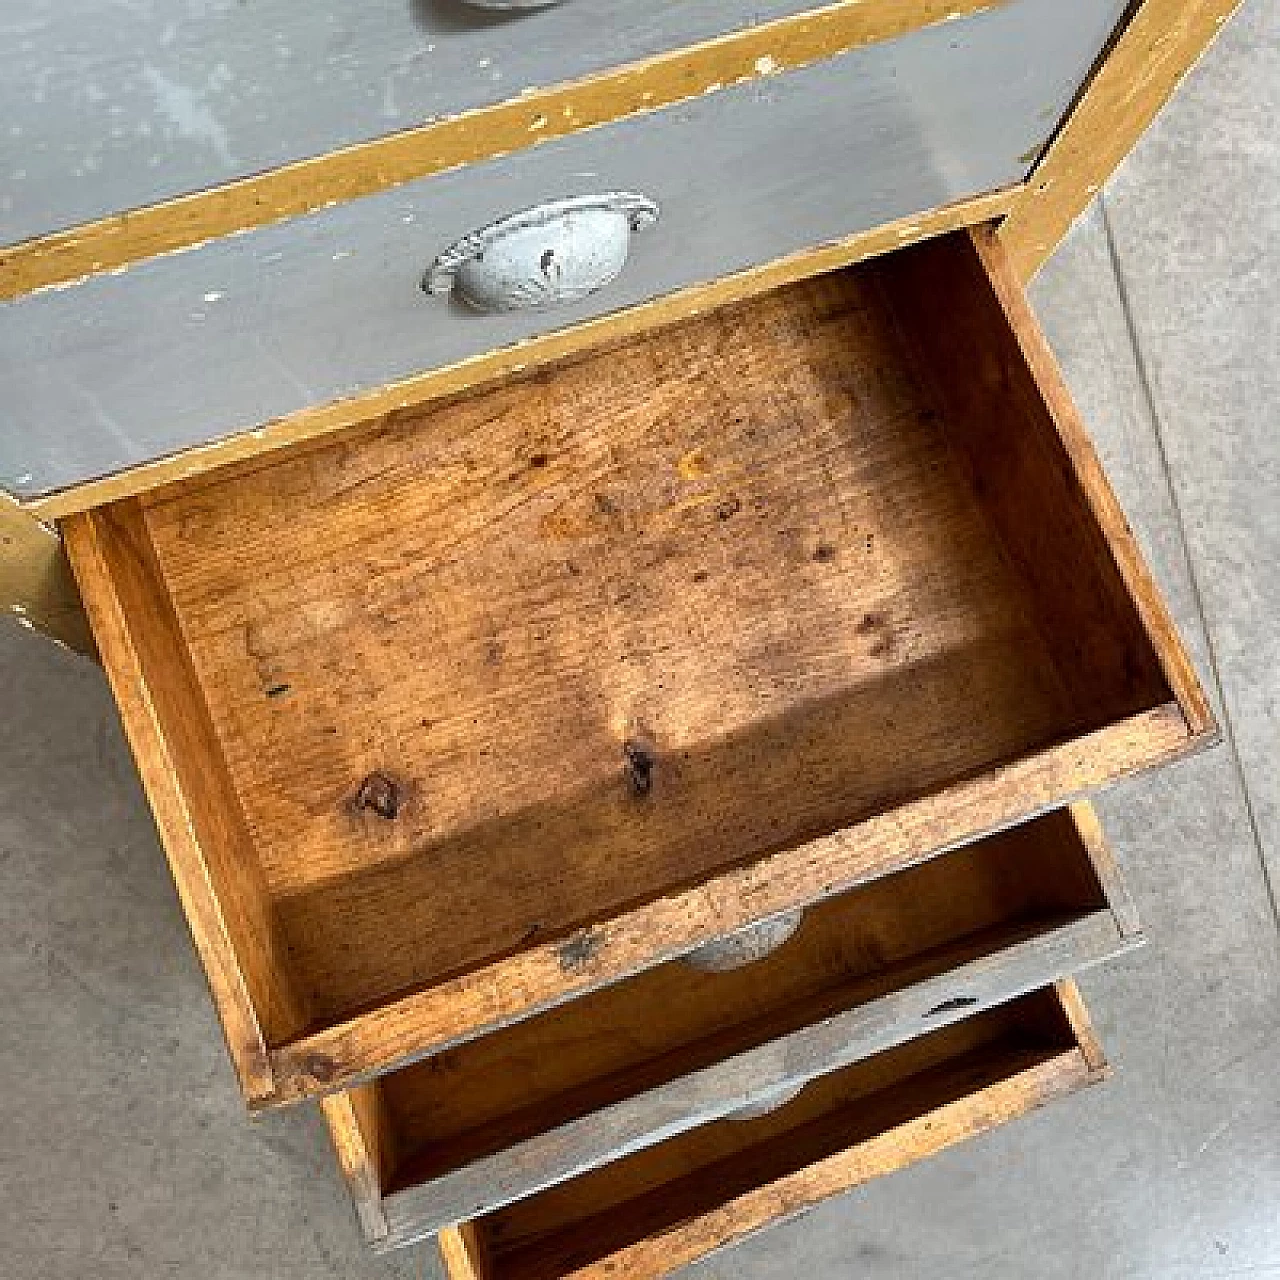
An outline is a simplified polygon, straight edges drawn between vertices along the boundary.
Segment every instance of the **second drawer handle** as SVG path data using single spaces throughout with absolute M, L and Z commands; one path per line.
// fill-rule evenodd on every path
M 455 292 L 477 311 L 496 312 L 547 307 L 584 298 L 615 278 L 626 263 L 632 233 L 655 223 L 660 213 L 657 204 L 645 196 L 629 192 L 609 192 L 596 195 L 558 199 L 504 217 L 463 237 L 437 257 L 424 276 L 423 288 L 434 295 Z
M 802 923 L 804 914 L 801 908 L 778 915 L 702 945 L 681 958 L 684 964 L 702 972 L 724 972 L 739 968 L 768 956 L 794 935 Z

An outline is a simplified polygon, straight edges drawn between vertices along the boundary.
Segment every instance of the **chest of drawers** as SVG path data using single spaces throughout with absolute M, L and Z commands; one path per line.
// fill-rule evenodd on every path
M 366 1237 L 380 1251 L 438 1235 L 451 1277 L 659 1276 L 832 1195 L 1103 1077 L 1106 1065 L 1070 975 L 1141 941 L 1137 920 L 1085 795 L 1214 740 L 1208 704 L 1023 296 L 1022 284 L 1229 11 L 1228 3 L 867 3 L 611 7 L 572 0 L 515 14 L 457 4 L 318 15 L 154 12 L 140 40 L 105 42 L 73 93 L 56 17 L 40 20 L 9 50 L 13 86 L 63 84 L 66 112 L 15 119 L 31 162 L 8 204 L 0 266 L 0 477 L 6 599 L 22 618 L 99 655 L 116 697 L 249 1107 L 319 1100 Z M 308 81 L 269 71 L 296 58 L 328 70 Z M 488 271 L 486 312 L 466 305 L 467 281 Z M 624 209 L 602 248 L 593 211 Z M 47 158 L 80 147 L 81 175 Z M 77 616 L 64 547 L 89 621 Z

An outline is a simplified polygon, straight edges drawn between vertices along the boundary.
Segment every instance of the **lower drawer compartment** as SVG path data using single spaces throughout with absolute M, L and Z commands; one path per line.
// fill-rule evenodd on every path
M 877 1176 L 896 1170 L 1099 1079 L 1106 1067 L 1074 985 L 1069 980 L 948 1026 L 811 1083 L 794 1099 L 759 1117 L 729 1118 L 704 1126 L 441 1234 L 440 1243 L 450 1280 L 585 1280 L 589 1277 L 641 1280 L 664 1275 Z
M 609 984 L 755 921 L 819 901 L 1190 749 L 1212 733 L 1208 707 L 995 235 L 985 228 L 916 245 L 453 402 L 417 405 L 353 431 L 67 519 L 65 540 L 249 1102 L 260 1107 L 332 1092 Z
M 1138 941 L 1133 910 L 1118 879 L 1091 808 L 1058 811 L 862 887 L 809 909 L 793 933 L 762 958 L 719 972 L 751 947 L 695 953 L 323 1101 L 324 1112 L 369 1241 L 378 1251 L 398 1247 L 462 1220 L 476 1217 L 686 1130 L 759 1106 L 868 1056 L 1060 978 Z

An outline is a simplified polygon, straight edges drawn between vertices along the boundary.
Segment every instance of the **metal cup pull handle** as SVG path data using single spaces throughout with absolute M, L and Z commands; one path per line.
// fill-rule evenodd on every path
M 628 258 L 631 234 L 658 221 L 658 205 L 643 195 L 627 192 L 609 192 L 596 195 L 558 199 L 504 217 L 463 237 L 434 259 L 423 280 L 423 289 L 432 294 L 454 294 L 482 313 L 551 307 L 581 299 L 603 287 L 620 273 Z

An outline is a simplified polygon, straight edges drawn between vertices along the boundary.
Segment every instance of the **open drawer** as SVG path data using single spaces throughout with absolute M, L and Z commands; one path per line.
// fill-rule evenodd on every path
M 986 230 L 942 238 L 685 322 L 466 399 L 411 407 L 356 430 L 66 519 L 65 540 L 248 1099 L 256 1107 L 331 1092 L 651 966 L 751 922 L 830 896 L 1180 753 L 1213 731 L 1204 697 L 998 243 Z
M 811 1083 L 798 1096 L 764 1115 L 724 1119 L 680 1135 L 547 1191 L 442 1233 L 439 1240 L 450 1280 L 552 1280 L 609 1277 L 631 1280 L 662 1276 L 850 1188 L 914 1162 L 1100 1078 L 1106 1066 L 1073 982 L 1066 981 L 911 1041 Z
M 376 1250 L 395 1248 L 497 1208 L 692 1127 L 752 1108 L 903 1041 L 1060 979 L 1138 941 L 1136 922 L 1090 807 L 1061 810 L 866 885 L 809 909 L 796 930 L 762 958 L 740 964 L 753 947 L 705 949 L 327 1099 L 322 1106 L 366 1236 Z

